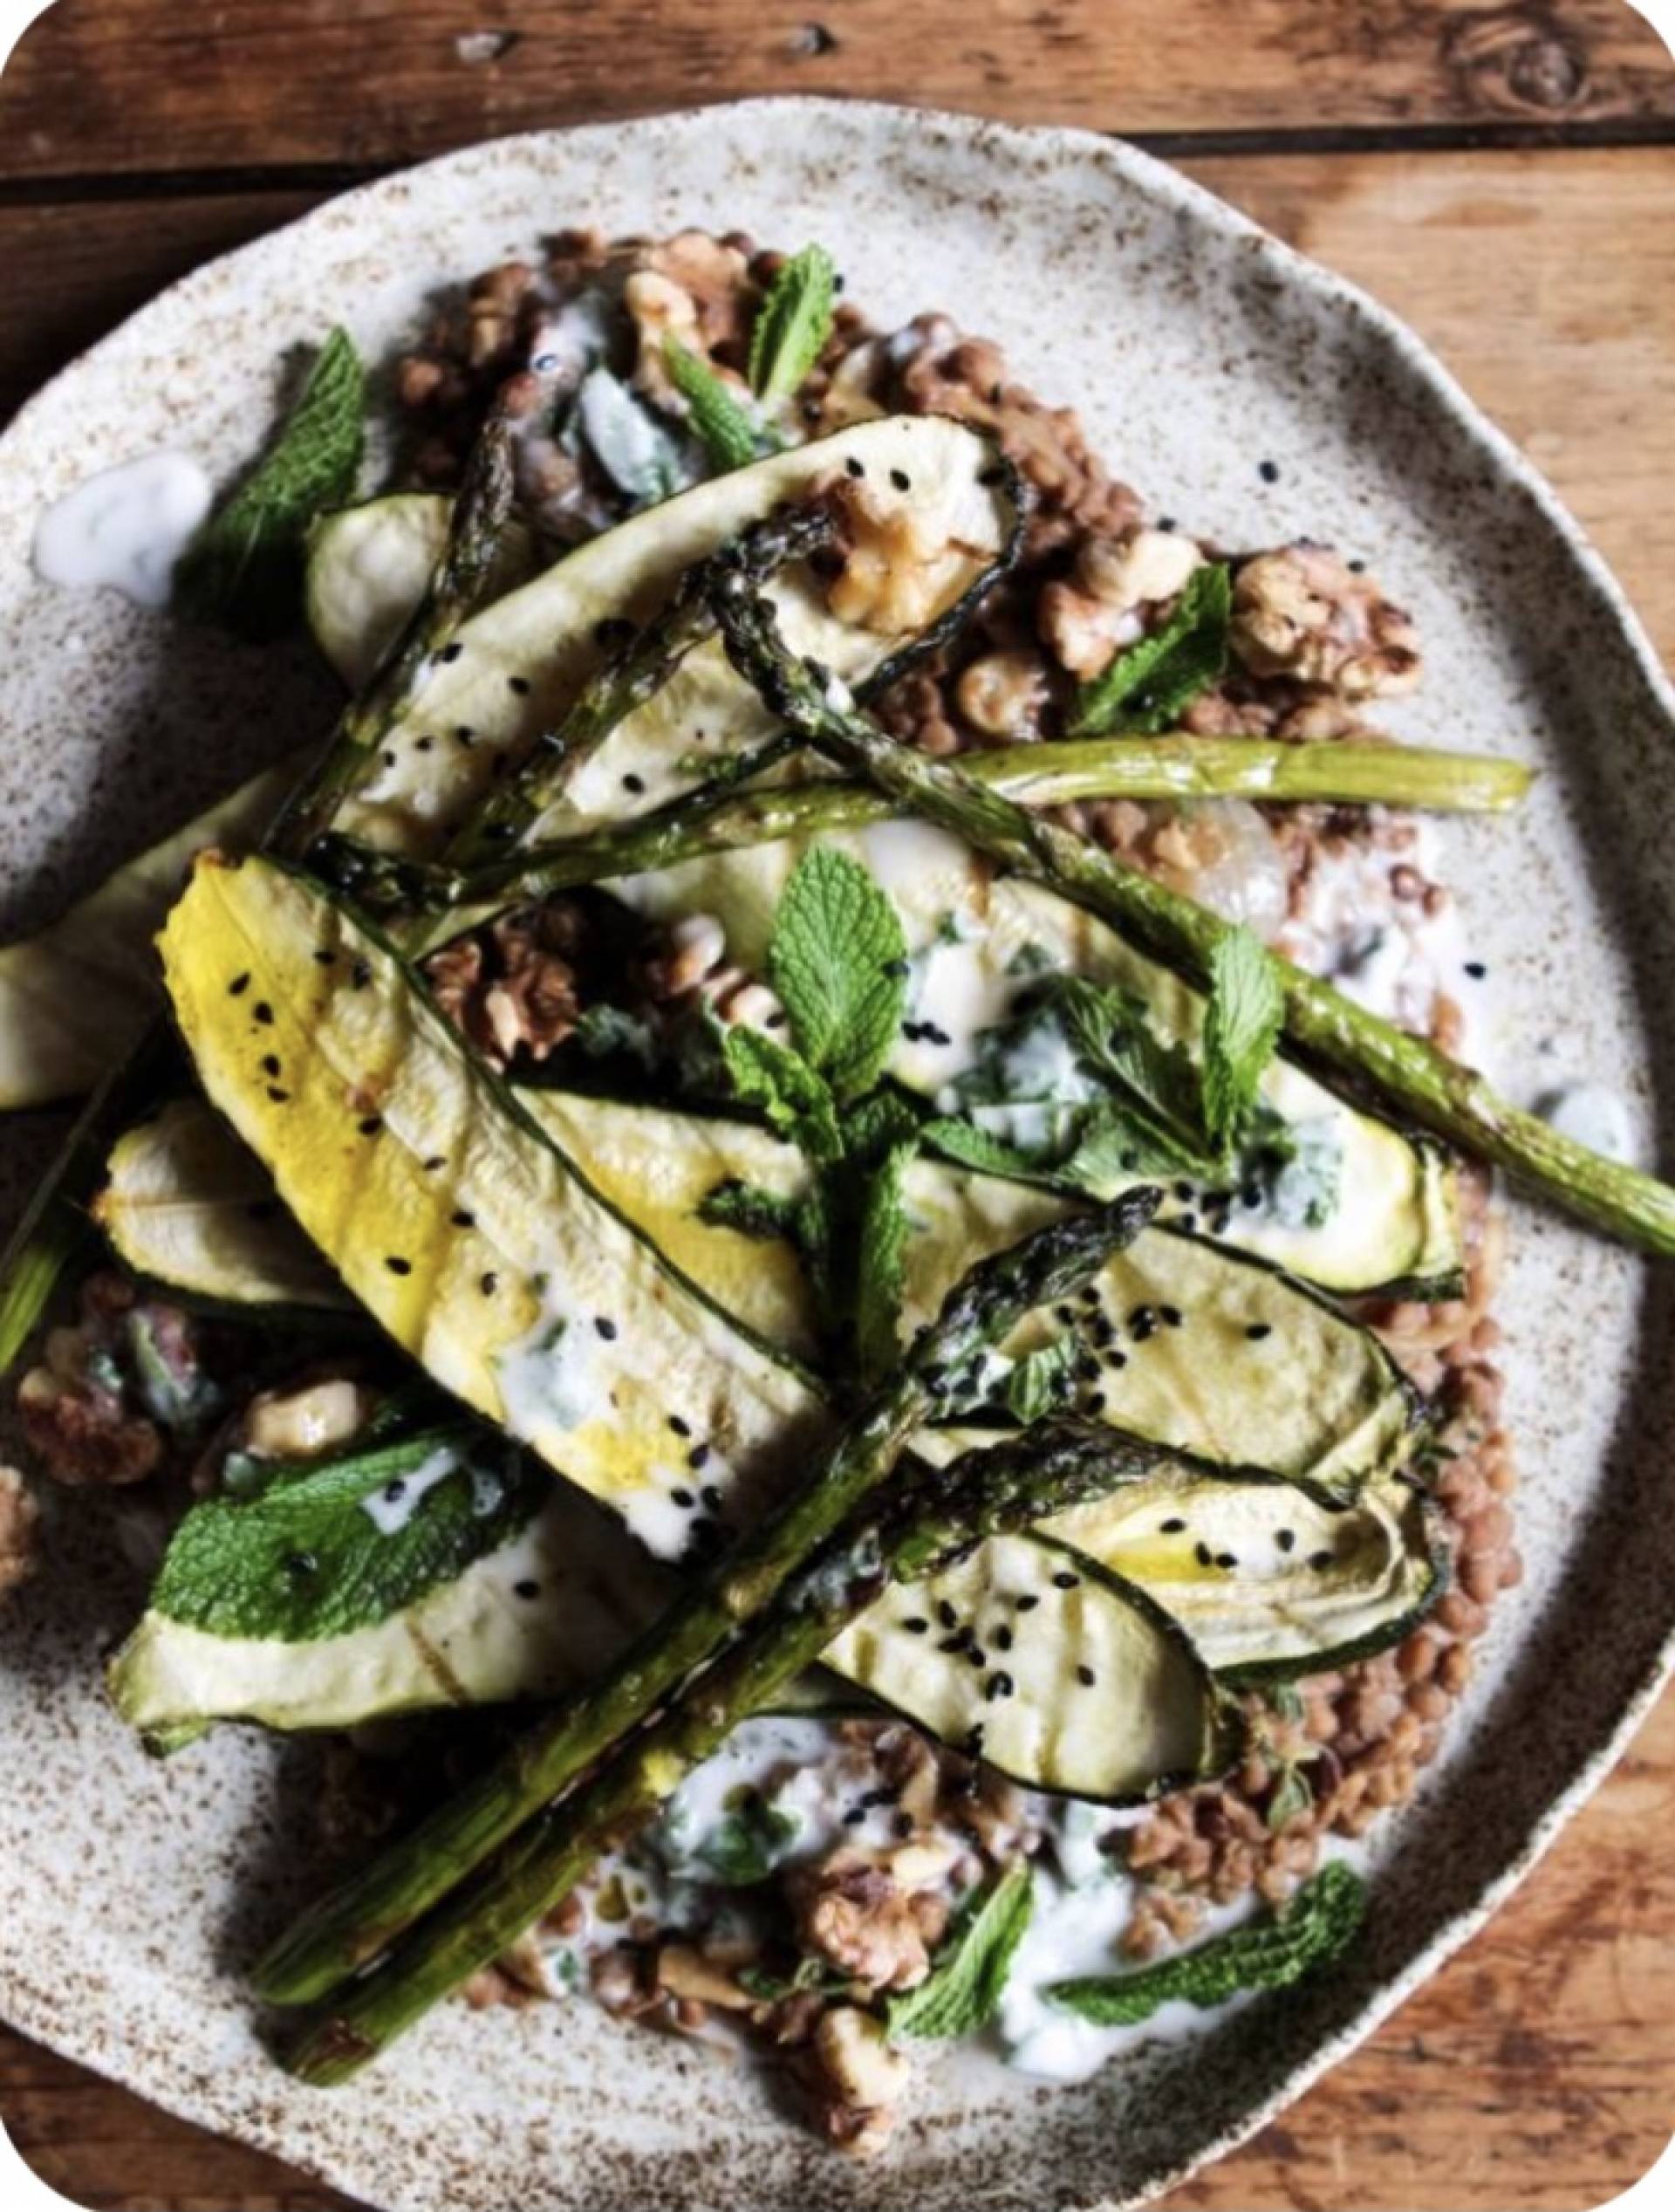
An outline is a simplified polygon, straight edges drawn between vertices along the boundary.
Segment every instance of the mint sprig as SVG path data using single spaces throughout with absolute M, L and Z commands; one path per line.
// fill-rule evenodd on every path
M 894 1044 L 906 1002 L 908 969 L 905 937 L 895 907 L 863 866 L 839 850 L 817 846 L 801 859 L 781 898 L 769 949 L 769 973 L 775 990 L 784 1004 L 800 1052 L 827 1079 L 838 1101 L 846 1105 L 874 1087 Z
M 857 1358 L 863 1382 L 874 1383 L 888 1373 L 899 1358 L 898 1326 L 905 1285 L 905 1256 L 909 1222 L 904 1198 L 904 1176 L 917 1148 L 912 1141 L 892 1145 L 866 1179 L 862 1202 L 856 1279 L 855 1329 Z
M 885 2016 L 889 2040 L 945 2040 L 968 2036 L 987 2025 L 997 2011 L 1013 1959 L 1027 1931 L 1033 1909 L 1032 1877 L 1028 1864 L 1019 1864 L 979 1896 L 958 1920 L 929 1976 L 915 1989 L 890 2000 Z
M 723 472 L 749 465 L 776 445 L 722 377 L 677 339 L 670 335 L 664 343 L 664 360 L 670 380 L 687 404 L 688 422 L 716 471 Z
M 1077 737 L 1155 733 L 1172 727 L 1187 704 L 1221 676 L 1226 668 L 1231 620 L 1231 572 L 1226 563 L 1214 563 L 1197 569 L 1183 588 L 1173 611 L 1159 628 L 1115 656 L 1107 668 L 1077 690 L 1066 724 L 1068 735 Z
M 1286 1987 L 1342 1955 L 1353 1941 L 1365 1913 L 1365 1887 L 1360 1877 L 1341 1861 L 1333 1861 L 1302 1885 L 1282 1910 L 1126 1975 L 1071 1979 L 1051 1985 L 1046 1994 L 1054 2003 L 1097 2025 L 1131 2025 L 1147 2019 L 1165 2003 L 1177 2001 L 1209 2010 L 1241 1992 Z
M 486 1456 L 475 1431 L 453 1427 L 345 1454 L 277 1479 L 250 1497 L 206 1500 L 186 1515 L 169 1544 L 149 1602 L 154 1612 L 216 1637 L 307 1643 L 374 1624 L 401 1611 L 512 1537 L 532 1518 L 548 1493 L 549 1477 L 517 1455 L 491 1447 Z
M 345 503 L 352 493 L 365 447 L 366 375 L 357 349 L 345 330 L 337 326 L 323 344 L 295 403 L 260 459 L 235 491 L 212 511 L 176 567 L 173 589 L 177 606 L 197 619 L 218 622 L 253 639 L 276 635 L 293 620 L 300 604 L 305 539 L 311 524 L 324 511 Z
M 763 402 L 769 405 L 793 396 L 819 359 L 832 329 L 837 274 L 831 255 L 817 244 L 810 244 L 783 264 L 769 284 L 753 326 L 749 363 L 750 384 Z
M 1203 1034 L 1203 1113 L 1210 1141 L 1225 1152 L 1243 1133 L 1256 1104 L 1260 1082 L 1275 1051 L 1284 1014 L 1283 994 L 1273 957 L 1248 928 L 1237 928 L 1226 932 L 1214 946 L 1210 962 L 1210 990 Z
M 823 1075 L 800 1053 L 763 1032 L 740 1024 L 726 1029 L 723 1045 L 726 1068 L 740 1099 L 760 1108 L 771 1128 L 821 1163 L 840 1159 L 844 1150 L 833 1092 Z

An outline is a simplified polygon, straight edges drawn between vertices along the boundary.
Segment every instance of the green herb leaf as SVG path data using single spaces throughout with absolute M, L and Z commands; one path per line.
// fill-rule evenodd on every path
M 1032 1876 L 1027 1863 L 1013 1866 L 957 1922 L 930 1976 L 915 1989 L 890 2001 L 885 2017 L 889 2039 L 949 2039 L 972 2034 L 988 2024 L 997 2010 L 1014 1956 L 1028 1928 L 1033 1907 Z
M 885 1087 L 856 1103 L 844 1115 L 844 1132 L 847 1152 L 851 1158 L 865 1165 L 876 1164 L 894 1146 L 905 1144 L 918 1147 L 921 1127 L 920 1113 L 913 1102 L 899 1092 Z
M 801 1823 L 789 1813 L 753 1797 L 719 1822 L 698 1850 L 696 1857 L 730 1888 L 756 1886 L 770 1878 L 789 1845 L 801 1832 Z
M 971 1122 L 954 1117 L 940 1117 L 925 1124 L 921 1133 L 924 1142 L 947 1159 L 977 1172 L 1023 1180 L 1041 1180 L 1040 1154 L 1008 1143 Z
M 1021 1424 L 1028 1427 L 1063 1406 L 1072 1394 L 1077 1353 L 1076 1341 L 1067 1332 L 1016 1362 L 1008 1379 L 1005 1396 L 1008 1409 Z
M 315 517 L 352 497 L 364 449 L 366 399 L 364 370 L 353 342 L 341 327 L 332 330 L 317 356 L 297 400 L 256 468 L 209 518 L 178 565 L 174 586 L 176 601 L 189 613 L 257 638 L 276 634 L 293 620 L 299 606 L 306 534 Z
M 708 1225 L 727 1228 L 744 1236 L 766 1241 L 795 1237 L 799 1202 L 736 1178 L 730 1178 L 712 1188 L 697 1208 L 698 1218 Z
M 824 1077 L 799 1055 L 766 1034 L 736 1023 L 726 1029 L 723 1047 L 726 1067 L 740 1099 L 760 1107 L 771 1127 L 819 1162 L 839 1159 L 844 1149 L 832 1091 Z
M 1305 1700 L 1295 1682 L 1282 1681 L 1272 1685 L 1267 1693 L 1267 1702 L 1278 1717 L 1291 1722 L 1300 1722 L 1304 1719 L 1306 1711 Z
M 888 1373 L 899 1357 L 899 1323 L 905 1281 L 904 1259 L 909 1222 L 903 1195 L 904 1175 L 917 1147 L 912 1142 L 892 1146 L 868 1178 L 863 1198 L 857 1264 L 855 1311 L 857 1355 L 863 1381 L 871 1384 Z
M 1052 996 L 1084 1065 L 1119 1094 L 1115 1102 L 1156 1156 L 1156 1162 L 1187 1173 L 1208 1168 L 1203 1127 L 1202 1084 L 1199 1067 L 1183 1044 L 1165 1043 L 1152 1028 L 1145 1003 L 1137 994 L 1068 976 L 1058 984 Z
M 863 866 L 834 847 L 815 847 L 799 861 L 780 901 L 769 952 L 769 969 L 774 987 L 786 1008 L 799 1049 L 811 1066 L 824 1073 L 840 1103 L 856 1099 L 875 1085 L 895 1041 L 906 998 L 907 971 L 906 942 L 895 907 Z
M 1314 1792 L 1305 1774 L 1296 1765 L 1285 1765 L 1272 1795 L 1265 1813 L 1266 1825 L 1275 1833 L 1283 1829 L 1289 1820 L 1309 1811 L 1314 1805 Z
M 770 403 L 794 396 L 817 360 L 832 329 L 836 281 L 835 266 L 830 255 L 820 246 L 810 243 L 783 265 L 769 284 L 752 330 L 749 369 L 751 386 L 764 401 Z
M 472 1431 L 440 1429 L 315 1465 L 244 1500 L 220 1496 L 193 1508 L 174 1534 L 150 1599 L 153 1610 L 213 1635 L 304 1644 L 386 1620 L 509 1539 L 539 1510 L 550 1479 L 537 1463 L 511 1454 L 472 1457 L 479 1441 Z
M 747 466 L 761 457 L 770 444 L 761 427 L 724 379 L 676 338 L 670 336 L 665 339 L 664 358 L 670 380 L 687 404 L 689 425 L 702 444 L 713 467 L 720 473 Z
M 1221 676 L 1226 666 L 1231 613 L 1231 579 L 1228 566 L 1219 563 L 1200 567 L 1187 581 L 1172 613 L 1159 628 L 1115 656 L 1104 671 L 1080 687 L 1071 706 L 1066 733 L 1075 737 L 1156 733 L 1172 727 L 1192 700 Z
M 1365 1912 L 1365 1889 L 1360 1877 L 1341 1861 L 1333 1861 L 1302 1887 L 1281 1911 L 1127 1975 L 1075 1979 L 1052 1985 L 1046 1993 L 1052 2002 L 1098 2025 L 1126 2025 L 1145 2020 L 1166 2002 L 1181 2001 L 1207 2010 L 1241 1991 L 1280 1989 L 1341 1955 L 1353 1941 Z
M 1210 960 L 1210 990 L 1203 1033 L 1203 1114 L 1210 1138 L 1225 1152 L 1243 1133 L 1256 1103 L 1259 1085 L 1274 1052 L 1284 1015 L 1284 999 L 1275 960 L 1249 929 L 1241 927 L 1227 930 L 1216 942 Z
M 1261 1135 L 1241 1167 L 1241 1180 L 1253 1184 L 1261 1194 L 1264 1209 L 1272 1220 L 1285 1227 L 1319 1227 L 1330 1218 L 1341 1202 L 1343 1161 L 1343 1133 L 1332 1116 L 1324 1115 L 1281 1126 Z

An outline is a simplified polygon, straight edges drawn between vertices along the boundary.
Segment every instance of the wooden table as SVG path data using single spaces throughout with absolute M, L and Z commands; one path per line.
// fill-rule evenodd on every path
M 28 32 L 0 84 L 1 421 L 38 381 L 170 278 L 357 181 L 409 160 L 496 133 L 784 90 L 865 95 L 1120 132 L 1163 154 L 1292 242 L 1370 287 L 1411 320 L 1551 477 L 1618 570 L 1665 655 L 1675 650 L 1675 65 L 1639 16 L 1616 0 L 488 0 L 482 15 L 455 0 L 59 0 Z M 1613 1777 L 1509 1907 L 1360 2052 L 1249 2146 L 1179 2194 L 1181 2206 L 1371 2212 L 1575 2212 L 1613 2197 L 1653 2163 L 1675 2126 L 1675 1702 L 1665 1700 Z M 318 2212 L 344 2201 L 261 2155 L 218 2142 L 0 2030 L 0 2113 L 33 2166 L 62 2193 L 88 2207 Z

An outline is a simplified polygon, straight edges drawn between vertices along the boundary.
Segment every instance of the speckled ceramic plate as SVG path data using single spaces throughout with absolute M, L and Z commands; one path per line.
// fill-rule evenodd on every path
M 40 506 L 94 467 L 169 443 L 228 468 L 270 413 L 278 352 L 341 318 L 376 353 L 411 325 L 427 290 L 577 222 L 656 232 L 690 221 L 834 248 L 858 298 L 884 319 L 939 305 L 1000 340 L 1038 390 L 1078 404 L 1112 463 L 1159 504 L 1235 544 L 1309 531 L 1376 560 L 1425 633 L 1429 683 L 1398 717 L 1405 733 L 1533 757 L 1549 772 L 1516 822 L 1445 832 L 1472 940 L 1501 993 L 1488 1057 L 1513 1096 L 1603 1071 L 1631 1096 L 1647 1154 L 1674 1106 L 1673 865 L 1658 806 L 1675 702 L 1617 591 L 1548 490 L 1398 323 L 1159 165 L 1109 140 L 862 106 L 788 100 L 490 144 L 360 190 L 177 285 L 57 380 L 0 441 L 0 826 L 5 927 L 44 917 L 103 867 L 323 722 L 329 689 L 306 662 L 178 637 L 121 602 L 53 595 L 31 581 L 30 532 Z M 1049 2090 L 995 2072 L 943 2073 L 924 2092 L 879 2169 L 856 2170 L 796 2130 L 757 2076 L 579 2009 L 434 2017 L 373 2080 L 325 2096 L 292 2088 L 263 2058 L 234 1971 L 308 1880 L 299 1808 L 310 1754 L 227 1733 L 166 1767 L 147 1764 L 100 1701 L 99 1657 L 135 1609 L 139 1587 L 90 1508 L 58 1515 L 51 1571 L 0 1620 L 0 2011 L 22 2028 L 187 2115 L 293 2159 L 379 2206 L 500 2212 L 508 2208 L 839 2208 L 887 2200 L 901 2212 L 1133 2203 L 1244 2135 L 1351 2046 L 1482 1920 L 1602 1774 L 1667 1668 L 1675 1608 L 1675 1514 L 1668 1510 L 1672 1278 L 1521 1207 L 1505 1303 L 1527 1581 L 1501 1605 L 1444 1760 L 1380 1846 L 1371 1937 L 1344 1971 L 1075 2090 Z M 11 1205 L 40 1167 L 51 1133 L 37 1124 L 0 1136 Z

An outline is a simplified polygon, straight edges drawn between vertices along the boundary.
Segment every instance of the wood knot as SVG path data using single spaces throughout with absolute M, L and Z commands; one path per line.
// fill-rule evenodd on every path
M 1458 80 L 1458 97 L 1472 112 L 1480 113 L 1485 106 L 1521 115 L 1553 116 L 1574 111 L 1583 99 L 1589 84 L 1587 58 L 1547 6 L 1526 4 L 1504 8 L 1473 16 L 1455 28 L 1446 43 L 1445 59 Z

